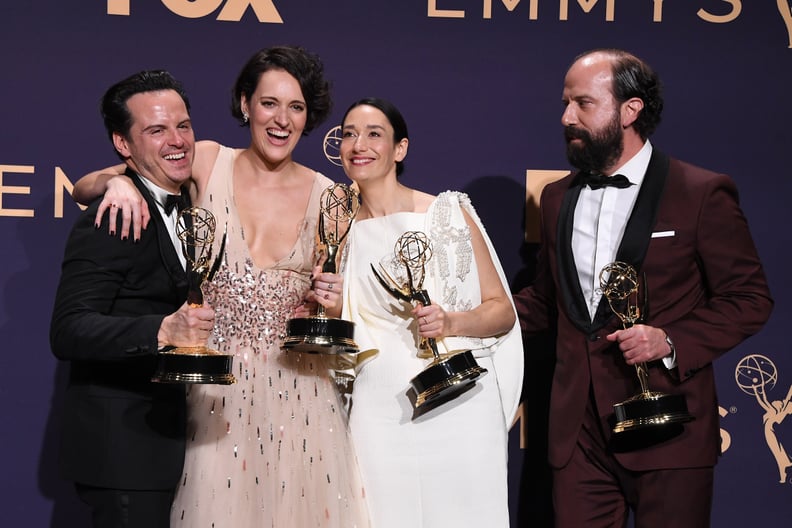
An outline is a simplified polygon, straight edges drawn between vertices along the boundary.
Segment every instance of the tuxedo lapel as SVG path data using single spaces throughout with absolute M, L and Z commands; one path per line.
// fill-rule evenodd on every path
M 557 254 L 559 273 L 559 288 L 570 319 L 577 328 L 586 333 L 600 329 L 614 316 L 606 299 L 601 299 L 593 321 L 590 321 L 589 314 L 580 284 L 572 250 L 572 236 L 575 209 L 581 189 L 579 172 L 572 180 L 562 200 L 557 229 Z M 646 254 L 656 220 L 659 205 L 668 172 L 669 158 L 654 148 L 640 191 L 633 209 L 627 223 L 622 240 L 617 252 L 616 260 L 630 264 L 639 272 Z
M 169 231 L 163 220 L 158 208 L 157 204 L 150 192 L 140 180 L 139 176 L 128 167 L 125 173 L 134 183 L 141 194 L 147 202 L 151 217 L 150 224 L 153 222 L 157 236 L 159 252 L 166 269 L 173 279 L 179 289 L 187 287 L 187 276 L 182 266 L 171 240 Z M 181 190 L 186 193 L 186 188 Z
M 632 212 L 628 220 L 622 240 L 617 252 L 616 260 L 629 264 L 640 273 L 656 221 L 657 214 L 669 168 L 669 157 L 654 149 Z M 595 316 L 593 324 L 596 328 L 603 326 L 612 315 L 610 308 L 606 299 L 602 298 Z M 640 285 L 646 289 L 645 284 Z
M 588 333 L 591 325 L 588 311 L 582 291 L 572 249 L 572 237 L 575 208 L 582 188 L 579 182 L 580 172 L 575 177 L 570 180 L 570 184 L 565 193 L 560 208 L 556 237 L 557 243 L 556 248 L 558 264 L 558 276 L 560 292 L 569 317 L 573 324 L 582 331 Z

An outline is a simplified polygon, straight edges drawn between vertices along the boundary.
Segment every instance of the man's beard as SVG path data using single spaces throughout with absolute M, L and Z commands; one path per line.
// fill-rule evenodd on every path
M 603 173 L 612 168 L 623 152 L 623 133 L 618 113 L 613 118 L 604 129 L 593 135 L 587 131 L 570 125 L 566 127 L 564 132 L 567 143 L 567 157 L 571 165 L 581 170 L 596 173 Z M 571 139 L 580 139 L 583 144 L 572 144 Z

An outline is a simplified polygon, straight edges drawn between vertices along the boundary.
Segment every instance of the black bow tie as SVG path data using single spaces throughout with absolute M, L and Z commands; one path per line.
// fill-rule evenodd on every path
M 181 211 L 182 209 L 186 208 L 187 204 L 184 194 L 177 195 L 173 194 L 168 194 L 164 206 L 165 214 L 170 215 L 173 210 Z
M 611 176 L 607 176 L 600 174 L 595 174 L 588 172 L 583 172 L 581 175 L 581 185 L 587 185 L 594 190 L 608 186 L 612 186 L 618 188 L 626 188 L 633 185 L 626 176 L 619 174 Z

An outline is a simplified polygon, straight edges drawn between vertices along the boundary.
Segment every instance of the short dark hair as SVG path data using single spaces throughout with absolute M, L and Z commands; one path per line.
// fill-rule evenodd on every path
M 111 141 L 113 134 L 117 133 L 123 137 L 127 138 L 132 124 L 132 118 L 127 105 L 128 100 L 133 96 L 139 93 L 168 90 L 174 90 L 180 95 L 189 113 L 190 103 L 182 84 L 173 77 L 169 72 L 162 70 L 148 70 L 139 72 L 111 86 L 102 97 L 100 109 L 106 130 Z
M 647 63 L 634 55 L 624 50 L 612 48 L 604 48 L 586 52 L 580 55 L 578 59 L 594 53 L 602 53 L 608 56 L 611 60 L 613 79 L 612 93 L 617 102 L 622 103 L 633 97 L 641 99 L 645 106 L 632 126 L 644 141 L 655 131 L 661 120 L 661 116 L 664 104 L 661 85 L 658 75 Z
M 381 111 L 386 117 L 394 130 L 394 145 L 403 139 L 409 139 L 407 125 L 403 116 L 396 106 L 390 102 L 381 98 L 371 97 L 367 97 L 354 102 L 346 111 L 342 120 L 342 126 L 351 110 L 361 105 L 371 106 Z M 400 161 L 396 163 L 396 175 L 399 176 L 404 172 L 404 162 Z
M 261 75 L 266 72 L 273 69 L 286 71 L 298 81 L 307 106 L 308 113 L 303 135 L 307 135 L 327 118 L 332 108 L 329 82 L 324 78 L 324 67 L 319 57 L 300 47 L 294 46 L 275 46 L 257 51 L 243 67 L 237 78 L 232 92 L 231 113 L 243 126 L 247 126 L 241 107 L 241 99 L 243 95 L 249 100 L 257 88 Z

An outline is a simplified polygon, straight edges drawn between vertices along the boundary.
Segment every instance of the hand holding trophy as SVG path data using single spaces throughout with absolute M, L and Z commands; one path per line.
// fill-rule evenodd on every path
M 444 398 L 451 399 L 462 392 L 479 377 L 488 372 L 478 365 L 471 351 L 464 351 L 445 356 L 440 355 L 435 338 L 422 338 L 421 348 L 432 354 L 425 356 L 433 358 L 431 363 L 410 381 L 411 387 L 415 394 L 415 410 L 420 409 L 423 405 Z M 372 270 L 379 283 L 395 298 L 411 303 L 418 302 L 426 306 L 431 304 L 428 292 L 422 287 L 426 273 L 425 266 L 432 255 L 431 243 L 423 232 L 410 231 L 403 234 L 396 242 L 395 256 L 404 267 L 407 280 L 399 282 L 380 266 L 380 272 L 372 265 Z
M 316 315 L 302 318 L 294 318 L 287 321 L 286 336 L 282 345 L 284 349 L 304 352 L 334 354 L 360 352 L 354 341 L 354 323 L 349 321 L 326 316 L 324 306 L 319 304 Z M 360 205 L 358 192 L 345 184 L 337 183 L 324 190 L 320 199 L 320 214 L 318 222 L 318 236 L 326 251 L 326 258 L 321 272 L 337 273 L 336 260 L 339 246 L 348 233 Z
M 224 233 L 218 254 L 212 262 L 213 243 L 215 238 L 216 220 L 210 211 L 196 206 L 180 210 L 177 226 L 177 234 L 182 243 L 182 247 L 188 266 L 188 304 L 199 308 L 203 303 L 202 284 L 211 279 L 219 268 L 225 248 L 226 234 Z M 177 347 L 163 351 L 158 356 L 158 367 L 152 379 L 153 382 L 168 383 L 231 384 L 237 381 L 231 372 L 233 356 L 224 354 L 204 346 L 196 347 Z
M 690 422 L 694 418 L 689 414 L 684 395 L 678 394 L 667 394 L 651 391 L 648 386 L 648 372 L 646 363 L 637 363 L 635 367 L 641 390 L 639 394 L 614 406 L 616 421 L 613 431 L 617 433 L 634 430 L 650 426 L 660 426 Z M 625 329 L 645 320 L 647 315 L 648 297 L 645 278 L 641 289 L 636 271 L 631 265 L 618 261 L 606 265 L 601 271 L 599 277 L 600 285 L 613 313 L 619 317 Z

